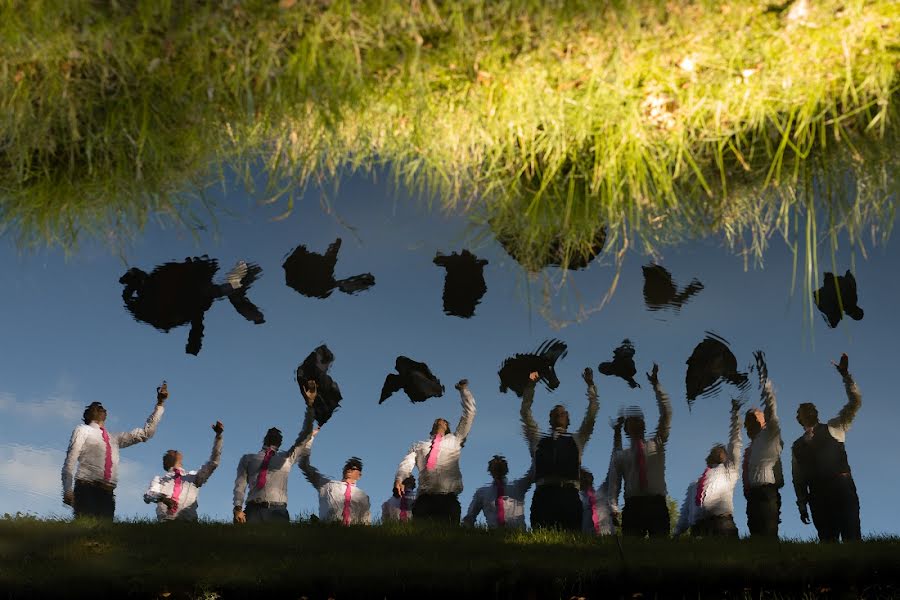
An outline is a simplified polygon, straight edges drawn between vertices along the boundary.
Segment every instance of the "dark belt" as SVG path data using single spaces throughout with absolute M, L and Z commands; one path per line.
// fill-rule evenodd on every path
M 247 502 L 247 508 L 253 507 L 256 508 L 282 508 L 286 507 L 286 503 L 282 502 L 251 501 Z
M 539 487 L 560 487 L 562 488 L 571 487 L 577 490 L 580 488 L 580 482 L 572 480 L 553 478 L 543 478 L 537 481 L 536 486 Z
M 115 485 L 109 482 L 96 480 L 90 480 L 76 479 L 76 484 L 83 486 L 95 488 L 110 492 L 114 491 Z

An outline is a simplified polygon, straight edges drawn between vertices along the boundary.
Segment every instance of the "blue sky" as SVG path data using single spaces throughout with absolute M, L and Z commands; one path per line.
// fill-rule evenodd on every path
M 197 239 L 182 229 L 153 224 L 121 255 L 89 242 L 68 258 L 59 250 L 20 253 L 8 235 L 0 241 L 3 349 L 0 368 L 0 513 L 28 512 L 44 516 L 68 515 L 60 500 L 60 469 L 69 437 L 86 403 L 99 399 L 109 410 L 112 429 L 140 426 L 154 405 L 156 384 L 167 378 L 172 395 L 157 435 L 150 442 L 124 450 L 117 516 L 150 518 L 154 510 L 140 499 L 168 447 L 183 450 L 187 468 L 197 468 L 208 456 L 212 441 L 211 422 L 224 421 L 225 439 L 222 464 L 200 494 L 200 514 L 215 519 L 230 519 L 232 485 L 239 456 L 259 449 L 265 430 L 276 425 L 292 440 L 304 414 L 294 375 L 295 366 L 316 346 L 326 342 L 337 357 L 331 373 L 341 386 L 345 402 L 317 439 L 311 461 L 324 473 L 336 475 L 347 456 L 362 456 L 365 466 L 361 485 L 377 508 L 388 497 L 395 469 L 412 442 L 426 437 L 434 417 L 444 416 L 455 425 L 461 411 L 453 383 L 466 376 L 479 408 L 462 460 L 465 488 L 461 498 L 464 511 L 475 489 L 487 482 L 486 463 L 495 452 L 507 455 L 514 477 L 528 470 L 528 458 L 518 419 L 518 398 L 499 393 L 497 371 L 505 356 L 533 349 L 545 338 L 558 337 L 569 345 L 569 354 L 556 367 L 563 385 L 551 395 L 539 387 L 534 413 L 542 425 L 554 403 L 566 403 L 577 425 L 586 406 L 581 371 L 611 358 L 613 349 L 627 336 L 635 343 L 640 382 L 654 360 L 660 363 L 660 379 L 674 401 L 674 418 L 668 454 L 668 492 L 680 502 L 687 484 L 702 472 L 708 447 L 727 438 L 728 396 L 698 400 L 689 412 L 684 392 L 685 360 L 709 329 L 729 340 L 741 366 L 751 363 L 753 349 L 764 349 L 780 405 L 786 448 L 784 458 L 789 479 L 789 445 L 801 433 L 794 417 L 799 402 L 814 401 L 825 419 L 835 415 L 845 400 L 841 381 L 829 361 L 846 351 L 863 396 L 863 406 L 846 442 L 861 499 L 863 532 L 900 535 L 900 518 L 885 499 L 898 496 L 897 453 L 884 448 L 897 429 L 892 375 L 897 355 L 890 332 L 900 331 L 894 300 L 900 296 L 897 243 L 869 250 L 867 260 L 857 256 L 856 271 L 865 318 L 829 330 L 817 314 L 811 331 L 803 319 L 803 291 L 791 292 L 791 254 L 775 239 L 763 269 L 744 270 L 743 261 L 714 238 L 665 250 L 660 261 L 682 286 L 695 276 L 707 287 L 678 313 L 651 313 L 643 305 L 641 268 L 647 257 L 628 255 L 618 288 L 608 305 L 582 322 L 554 330 L 538 312 L 543 279 L 530 280 L 493 240 L 470 244 L 477 233 L 464 216 L 440 214 L 383 181 L 348 178 L 330 198 L 331 213 L 323 209 L 318 191 L 305 195 L 288 219 L 274 221 L 284 206 L 260 207 L 240 189 L 232 189 L 219 201 L 234 212 Z M 240 317 L 227 302 L 217 302 L 207 314 L 203 348 L 198 357 L 185 354 L 186 327 L 163 333 L 133 320 L 123 307 L 118 279 L 130 265 L 149 271 L 158 263 L 203 254 L 220 259 L 222 274 L 239 258 L 259 263 L 265 272 L 249 293 L 268 321 L 258 327 Z M 300 242 L 321 253 L 337 236 L 344 239 L 335 276 L 373 272 L 377 285 L 354 297 L 336 292 L 326 300 L 306 298 L 285 286 L 281 262 Z M 436 251 L 449 252 L 467 247 L 491 262 L 485 269 L 488 291 L 471 320 L 444 316 L 441 302 L 444 270 L 431 263 Z M 640 404 L 652 422 L 656 408 L 649 385 L 632 391 L 624 381 L 595 373 L 602 407 L 597 427 L 585 454 L 585 465 L 603 478 L 613 437 L 606 422 L 623 405 Z M 378 406 L 381 385 L 399 353 L 429 364 L 448 390 L 443 398 L 412 406 L 401 393 Z M 597 305 L 615 271 L 603 258 L 571 276 L 554 301 L 554 311 L 572 317 L 578 303 Z M 289 487 L 291 515 L 316 511 L 316 492 L 295 469 Z M 799 522 L 789 481 L 783 492 L 783 535 L 812 538 L 814 529 Z M 744 502 L 739 490 L 735 496 L 736 522 L 746 534 Z M 838 270 L 849 267 L 849 251 L 838 252 Z

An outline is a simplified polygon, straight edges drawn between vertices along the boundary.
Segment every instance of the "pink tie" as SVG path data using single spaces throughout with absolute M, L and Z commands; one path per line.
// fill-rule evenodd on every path
M 749 489 L 749 462 L 752 446 L 752 440 L 746 449 L 744 455 L 742 469 L 742 481 L 744 494 L 746 495 Z
M 643 440 L 636 440 L 635 446 L 637 457 L 639 473 L 639 485 L 641 491 L 645 491 L 648 486 L 646 463 L 646 457 Z
M 351 522 L 351 497 L 352 491 L 350 482 L 346 482 L 346 487 L 344 501 L 342 518 L 343 520 L 343 525 L 348 526 Z
M 588 498 L 591 511 L 591 515 L 593 527 L 596 534 L 599 535 L 600 531 L 599 517 L 597 509 L 596 498 L 595 492 L 592 488 L 588 488 L 587 493 Z
M 408 504 L 406 495 L 405 494 L 400 497 L 400 513 L 399 517 L 401 522 L 408 522 Z
M 498 527 L 504 527 L 506 523 L 505 514 L 505 508 L 503 499 L 505 493 L 503 481 L 497 481 L 497 496 L 496 500 L 497 518 Z
M 174 486 L 173 488 L 172 499 L 174 503 L 172 507 L 168 509 L 168 514 L 174 514 L 177 510 L 178 506 L 178 502 L 182 489 L 182 473 L 181 469 L 175 469 Z
M 707 467 L 698 482 L 695 499 L 695 503 L 698 507 L 702 505 L 703 496 L 704 488 L 708 472 L 711 470 Z
M 267 478 L 267 471 L 268 467 L 271 457 L 274 453 L 274 449 L 270 448 L 266 450 L 266 452 L 262 462 L 258 476 L 256 487 L 257 489 L 261 489 L 265 486 Z
M 439 454 L 440 454 L 440 446 L 443 438 L 443 434 L 437 434 L 434 439 L 432 445 L 426 464 L 426 470 L 432 470 L 436 467 Z
M 104 480 L 108 482 L 111 480 L 112 470 L 112 453 L 109 434 L 105 428 L 101 427 L 102 437 L 106 447 L 104 470 Z

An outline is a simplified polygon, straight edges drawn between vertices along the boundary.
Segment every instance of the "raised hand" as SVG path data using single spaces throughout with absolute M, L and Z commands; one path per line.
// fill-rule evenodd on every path
M 317 396 L 317 384 L 315 380 L 311 379 L 301 386 L 301 391 L 307 405 L 308 406 L 312 406 Z
M 397 492 L 398 496 L 402 496 L 404 494 L 405 488 L 405 487 L 402 481 L 398 480 L 396 480 L 394 486 L 394 490 Z
M 164 379 L 161 386 L 157 387 L 157 404 L 162 404 L 168 399 L 169 393 L 167 387 L 167 383 Z
M 652 386 L 658 385 L 658 374 L 659 368 L 657 363 L 654 363 L 651 372 L 645 374 Z
M 468 386 L 468 380 L 466 379 L 461 379 L 456 383 L 454 387 L 458 390 L 460 391 Z
M 531 372 L 529 375 L 529 379 L 532 383 L 537 382 L 540 377 L 539 373 L 536 370 L 535 372 Z
M 585 368 L 582 374 L 582 376 L 586 384 L 590 386 L 594 384 L 593 377 L 593 372 L 591 368 Z
M 849 376 L 849 359 L 847 353 L 842 353 L 839 364 L 834 362 L 835 361 L 831 361 L 841 376 L 845 378 Z
M 222 435 L 223 431 L 224 431 L 224 427 L 220 420 L 216 422 L 216 423 L 211 426 L 217 437 Z

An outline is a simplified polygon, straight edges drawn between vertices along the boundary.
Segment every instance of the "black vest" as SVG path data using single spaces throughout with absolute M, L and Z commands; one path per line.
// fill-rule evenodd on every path
M 553 478 L 580 481 L 580 459 L 577 445 L 571 435 L 566 433 L 561 435 L 555 439 L 550 435 L 542 437 L 537 446 L 534 459 L 535 467 L 535 478 L 539 481 L 544 478 Z
M 844 443 L 837 440 L 830 434 L 828 425 L 819 423 L 815 428 L 812 440 L 806 441 L 803 436 L 793 443 L 793 453 L 799 465 L 811 483 L 828 482 L 841 473 L 849 473 L 850 471 Z

